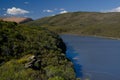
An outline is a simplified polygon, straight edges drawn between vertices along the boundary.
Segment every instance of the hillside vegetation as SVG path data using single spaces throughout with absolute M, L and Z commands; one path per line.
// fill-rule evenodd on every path
M 67 13 L 54 16 L 48 17 L 47 17 L 40 19 L 27 23 L 29 25 L 33 25 L 45 27 L 52 31 L 59 33 L 73 34 L 86 35 L 104 36 L 111 37 L 120 38 L 120 13 L 118 12 L 114 13 L 110 12 L 112 13 L 107 13 L 91 12 L 70 12 L 72 13 Z
M 29 26 L 19 25 L 13 22 L 8 22 L 0 21 L 0 80 L 75 80 L 75 74 L 72 63 L 68 60 L 65 56 L 66 47 L 61 38 L 56 34 L 43 28 L 39 27 L 34 27 L 36 26 L 31 27 Z

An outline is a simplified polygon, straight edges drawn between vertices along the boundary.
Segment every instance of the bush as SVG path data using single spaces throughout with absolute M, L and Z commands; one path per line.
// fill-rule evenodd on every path
M 50 78 L 47 80 L 66 80 L 60 77 L 56 76 L 57 77 Z
M 46 29 L 39 27 L 33 27 L 22 25 L 18 25 L 15 23 L 10 22 L 6 22 L 0 21 L 0 73 L 1 71 L 0 78 L 2 80 L 49 80 L 47 79 L 54 80 L 74 80 L 75 78 L 75 76 L 74 71 L 72 66 L 67 59 L 66 60 L 65 53 L 66 47 L 61 38 L 56 34 Z M 25 65 L 29 63 L 32 67 L 27 67 L 26 69 Z M 29 58 L 32 56 L 35 56 L 35 60 L 34 57 L 31 62 Z M 71 76 L 70 74 L 71 72 Z M 41 62 L 38 62 L 39 61 Z

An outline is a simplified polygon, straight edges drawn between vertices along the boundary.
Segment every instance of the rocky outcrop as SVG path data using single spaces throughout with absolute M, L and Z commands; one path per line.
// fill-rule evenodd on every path
M 40 69 L 41 67 L 41 60 L 36 57 L 38 56 L 31 56 L 29 59 L 31 60 L 29 62 L 25 64 L 25 68 Z
M 34 21 L 30 18 L 20 17 L 9 17 L 5 18 L 2 18 L 3 21 L 7 21 L 19 23 L 23 23 L 31 21 Z

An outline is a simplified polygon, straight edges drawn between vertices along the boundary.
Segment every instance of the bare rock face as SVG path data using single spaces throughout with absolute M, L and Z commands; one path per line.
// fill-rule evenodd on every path
M 6 18 L 2 18 L 3 21 L 7 21 L 19 23 L 23 23 L 31 21 L 34 21 L 30 18 L 18 17 L 8 17 Z

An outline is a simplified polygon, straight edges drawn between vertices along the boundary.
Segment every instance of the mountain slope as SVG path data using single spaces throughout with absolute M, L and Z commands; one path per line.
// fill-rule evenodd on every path
M 61 38 L 56 34 L 43 28 L 39 27 L 33 27 L 29 26 L 19 25 L 13 22 L 8 22 L 0 21 L 0 80 L 75 80 L 75 74 L 72 63 L 67 59 L 65 55 L 66 47 Z
M 4 18 L 0 18 L 4 21 L 7 21 L 19 23 L 23 23 L 31 21 L 34 21 L 30 18 L 18 17 L 8 17 Z
M 96 35 L 103 36 L 116 37 L 120 37 L 120 13 L 118 12 L 114 13 L 110 12 L 112 13 L 107 13 L 91 12 L 71 12 L 73 13 L 68 13 L 57 15 L 56 16 L 48 17 L 40 19 L 27 23 L 29 25 L 33 25 L 45 27 L 49 29 L 58 33 L 65 33 L 84 35 Z

